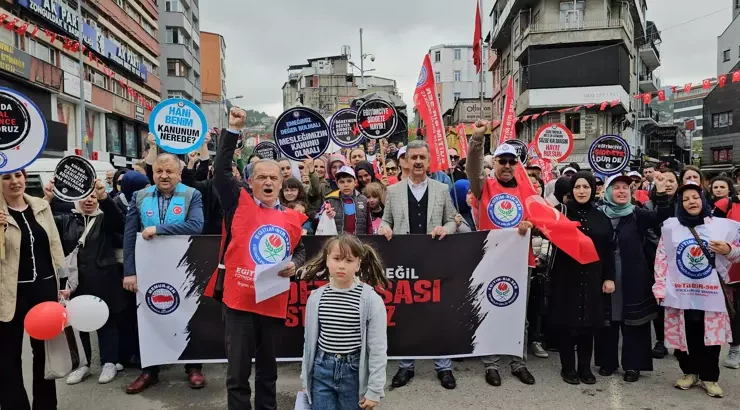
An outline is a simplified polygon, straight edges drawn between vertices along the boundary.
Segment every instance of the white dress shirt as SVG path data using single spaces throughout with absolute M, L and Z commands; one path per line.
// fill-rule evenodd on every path
M 426 177 L 422 182 L 418 184 L 414 184 L 411 179 L 412 178 L 407 178 L 409 187 L 413 195 L 417 201 L 421 201 L 422 198 L 427 190 L 428 184 L 428 177 Z

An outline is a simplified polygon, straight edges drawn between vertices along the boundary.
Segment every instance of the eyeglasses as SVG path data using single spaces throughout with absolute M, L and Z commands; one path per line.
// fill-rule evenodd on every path
M 499 157 L 498 162 L 501 166 L 506 166 L 507 164 L 511 166 L 515 166 L 517 163 L 518 162 L 517 159 L 508 159 L 500 158 Z
M 451 160 L 456 161 L 458 161 L 460 158 L 460 156 L 450 156 Z
M 395 172 L 397 171 L 397 167 L 386 167 L 386 171 L 389 172 Z

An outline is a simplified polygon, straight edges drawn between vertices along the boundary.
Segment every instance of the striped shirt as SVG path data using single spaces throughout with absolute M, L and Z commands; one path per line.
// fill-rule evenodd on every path
M 319 348 L 325 352 L 335 354 L 346 354 L 360 351 L 362 346 L 361 337 L 360 310 L 360 301 L 363 290 L 362 284 L 354 284 L 350 289 L 338 289 L 328 285 L 319 302 L 319 336 L 318 340 Z

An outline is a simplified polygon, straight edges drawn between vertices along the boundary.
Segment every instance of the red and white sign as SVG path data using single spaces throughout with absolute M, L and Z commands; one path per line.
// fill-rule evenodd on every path
M 461 159 L 467 158 L 468 150 L 468 142 L 465 127 L 462 123 L 458 125 L 457 130 L 459 146 L 459 153 Z
M 539 128 L 534 138 L 535 147 L 538 157 L 545 158 L 561 162 L 569 156 L 573 148 L 574 142 L 573 135 L 567 127 L 559 123 L 548 123 Z
M 450 169 L 450 161 L 444 124 L 443 123 L 441 109 L 437 95 L 434 74 L 429 54 L 426 54 L 421 70 L 414 95 L 414 100 L 415 106 L 425 125 L 426 131 L 426 138 L 430 148 L 430 172 L 445 171 Z

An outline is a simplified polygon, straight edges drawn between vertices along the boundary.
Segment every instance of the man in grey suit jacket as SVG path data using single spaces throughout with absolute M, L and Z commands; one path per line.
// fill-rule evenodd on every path
M 407 178 L 388 188 L 383 218 L 377 233 L 390 240 L 395 235 L 420 234 L 431 234 L 433 238 L 441 239 L 457 230 L 455 219 L 456 211 L 454 207 L 446 184 L 431 179 L 426 175 L 430 165 L 430 150 L 428 144 L 420 139 L 408 143 L 406 157 L 411 170 Z M 453 389 L 457 386 L 452 371 L 452 365 L 450 359 L 435 359 L 435 368 L 442 386 L 447 389 Z M 392 387 L 400 387 L 406 385 L 410 379 L 414 377 L 414 360 L 401 360 L 399 364 L 399 370 L 392 380 Z

